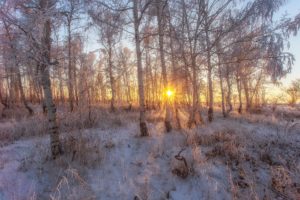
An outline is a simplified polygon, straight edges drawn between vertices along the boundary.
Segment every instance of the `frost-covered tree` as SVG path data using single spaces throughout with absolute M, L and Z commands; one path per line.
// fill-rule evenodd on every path
M 289 103 L 294 106 L 299 100 L 300 98 L 300 79 L 298 79 L 292 82 L 290 87 L 288 87 L 286 91 L 289 96 L 290 96 L 290 100 Z
M 62 153 L 62 149 L 59 137 L 59 133 L 56 118 L 56 107 L 53 100 L 53 96 L 51 88 L 50 71 L 51 66 L 57 63 L 51 59 L 51 33 L 52 19 L 57 13 L 55 0 L 34 0 L 18 1 L 10 0 L 5 3 L 0 11 L 1 16 L 9 23 L 20 31 L 28 43 L 29 47 L 33 50 L 30 52 L 25 51 L 26 55 L 24 58 L 35 60 L 38 64 L 40 71 L 41 83 L 44 94 L 44 100 L 47 111 L 48 123 L 48 130 L 50 137 L 51 152 L 54 160 Z M 13 8 L 17 8 L 17 10 L 13 10 Z

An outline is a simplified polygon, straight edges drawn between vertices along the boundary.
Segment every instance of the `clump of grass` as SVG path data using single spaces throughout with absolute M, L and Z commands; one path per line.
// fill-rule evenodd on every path
M 200 140 L 199 141 L 200 144 L 208 146 L 213 146 L 212 149 L 205 154 L 208 159 L 214 158 L 217 157 L 225 158 L 226 162 L 229 162 L 238 161 L 242 158 L 243 152 L 242 148 L 243 149 L 238 137 L 230 130 L 226 130 L 222 132 L 215 132 L 214 134 L 206 136 L 202 136 Z
M 77 169 L 76 169 L 69 167 L 68 168 L 64 170 L 62 174 L 58 177 L 53 189 L 52 190 L 53 192 L 49 195 L 51 200 L 60 200 L 64 199 L 66 200 L 95 199 L 95 196 L 92 191 L 90 187 L 86 182 Z
M 0 133 L 0 146 L 3 145 L 4 145 L 13 141 L 13 135 L 11 134 L 11 130 L 10 126 L 9 128 L 5 126 L 6 127 L 1 126 Z
M 88 137 L 89 136 L 84 136 L 80 134 L 80 135 L 76 137 L 71 135 L 64 138 L 62 142 L 62 145 L 64 149 L 64 153 L 66 157 L 71 161 L 69 162 L 76 162 L 83 166 L 88 167 L 94 167 L 100 163 L 103 157 L 101 149 L 101 146 L 99 145 L 100 141 L 96 138 Z
M 14 120 L 7 121 L 7 122 L 1 125 L 0 132 L 0 141 L 3 143 L 7 143 L 12 142 L 21 138 L 31 137 L 40 136 L 46 133 L 47 129 L 47 122 L 44 116 L 40 115 L 37 115 L 26 119 Z
M 281 166 L 271 167 L 272 181 L 272 187 L 278 191 L 283 192 L 284 192 L 287 187 L 292 183 L 291 178 L 288 171 L 283 167 Z
M 227 142 L 234 139 L 233 132 L 234 134 L 234 132 L 230 130 L 226 130 L 224 131 L 219 131 L 214 133 L 210 135 L 198 135 L 198 139 L 197 140 L 199 145 L 210 146 L 217 143 L 222 142 Z
M 206 155 L 206 157 L 210 159 L 210 158 L 219 157 L 223 157 L 228 161 L 236 161 L 240 159 L 239 155 L 240 149 L 239 151 L 239 146 L 237 143 L 233 142 L 229 142 L 227 143 L 223 143 L 215 145 L 212 150 L 207 152 Z

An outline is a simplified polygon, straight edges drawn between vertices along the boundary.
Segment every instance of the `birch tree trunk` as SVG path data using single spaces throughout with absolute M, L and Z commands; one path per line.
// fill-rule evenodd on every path
M 130 75 L 128 71 L 127 59 L 123 53 L 122 51 L 121 53 L 121 60 L 122 66 L 125 72 L 125 75 L 123 77 L 126 89 L 126 94 L 127 102 L 129 105 L 131 110 L 132 99 L 131 94 L 130 78 Z
M 169 27 L 170 45 L 171 54 L 172 72 L 173 80 L 177 80 L 177 74 L 176 69 L 177 71 L 177 66 L 175 61 L 176 59 L 174 51 L 173 36 L 172 26 L 171 22 L 171 18 L 169 16 L 168 24 L 169 22 Z M 177 95 L 178 97 L 178 92 L 175 92 L 174 95 L 174 101 L 175 117 L 178 130 L 182 128 L 179 115 L 178 100 Z M 175 91 L 178 91 L 178 86 L 175 85 Z
M 190 113 L 188 122 L 187 126 L 190 128 L 194 125 L 196 125 L 200 123 L 203 123 L 203 121 L 199 108 L 199 98 L 198 85 L 196 60 L 195 55 L 192 55 L 192 93 L 192 107 Z
M 164 32 L 163 28 L 164 24 L 163 20 L 163 14 L 164 10 L 163 8 L 164 6 L 162 1 L 160 0 L 156 0 L 157 12 L 158 33 L 159 39 L 159 45 L 160 59 L 162 71 L 163 81 L 164 90 L 166 90 L 168 87 L 168 83 L 166 67 L 165 61 L 164 46 Z M 169 132 L 172 130 L 171 119 L 171 114 L 170 103 L 169 98 L 166 103 L 166 108 L 165 123 L 166 131 Z
M 62 69 L 60 69 L 62 68 L 58 69 L 59 86 L 60 100 L 63 105 L 64 103 L 64 98 L 65 100 L 63 89 L 63 84 L 62 73 Z
M 151 59 L 149 51 L 149 45 L 147 44 L 145 44 L 144 49 L 145 47 L 145 73 L 146 77 L 145 82 L 145 88 L 146 92 L 145 96 L 146 102 L 146 109 L 151 109 L 151 97 L 150 93 L 152 88 L 151 87 Z M 145 43 L 147 42 L 143 42 Z
M 140 126 L 141 136 L 147 136 L 149 135 L 146 123 L 145 114 L 144 92 L 143 77 L 142 60 L 141 55 L 140 42 L 139 27 L 140 23 L 140 19 L 138 13 L 138 0 L 133 0 L 133 10 L 134 22 L 135 40 L 136 48 L 137 66 L 138 84 L 140 113 Z
M 208 76 L 208 90 L 209 102 L 208 107 L 209 105 L 208 114 L 208 121 L 211 122 L 213 121 L 213 104 L 214 100 L 213 93 L 212 74 L 211 56 L 211 47 L 210 43 L 209 32 L 208 34 L 209 27 L 207 23 L 207 19 L 206 18 L 205 36 L 206 40 L 207 54 L 207 58 Z
M 51 88 L 51 84 L 49 71 L 50 61 L 51 39 L 51 23 L 49 19 L 47 19 L 43 25 L 42 49 L 42 58 L 41 69 L 42 83 L 44 94 L 44 100 L 46 105 L 48 121 L 48 130 L 50 137 L 51 150 L 52 158 L 55 159 L 62 153 L 61 145 L 57 123 L 56 118 L 56 107 L 53 101 L 52 93 Z M 41 8 L 46 10 L 49 5 L 49 4 L 48 0 L 41 0 Z
M 233 107 L 232 105 L 231 98 L 232 90 L 231 83 L 229 75 L 230 74 L 229 70 L 229 66 L 226 66 L 226 78 L 227 86 L 228 90 L 226 98 L 228 106 L 229 106 L 229 110 L 228 108 L 227 113 L 228 114 L 232 111 Z
M 199 20 L 199 18 L 197 20 L 198 24 L 197 22 L 195 29 L 197 30 L 191 29 L 188 19 L 187 7 L 184 0 L 183 2 L 182 0 L 182 6 L 183 16 L 182 16 L 186 27 L 186 31 L 188 38 L 188 44 L 191 63 L 188 61 L 184 52 L 184 45 L 180 45 L 183 50 L 183 57 L 186 68 L 187 77 L 188 77 L 189 73 L 189 71 L 188 66 L 191 65 L 192 71 L 192 105 L 190 109 L 189 119 L 187 125 L 190 129 L 194 123 L 195 126 L 199 123 L 203 123 L 203 120 L 201 114 L 199 100 L 199 94 L 198 75 L 197 66 L 196 62 L 197 56 L 196 50 L 198 39 L 197 40 L 199 34 L 198 33 L 200 25 Z M 186 82 L 187 88 L 189 84 L 188 79 L 187 78 Z M 192 35 L 193 31 L 195 33 Z
M 219 80 L 220 84 L 221 96 L 222 112 L 224 118 L 228 117 L 227 116 L 226 110 L 225 107 L 225 103 L 224 92 L 223 83 L 223 79 L 221 69 L 220 62 L 218 66 Z
M 244 90 L 246 101 L 246 110 L 247 112 L 250 111 L 251 107 L 251 103 L 249 91 L 248 83 L 245 76 L 243 76 L 243 78 L 242 82 Z
M 242 111 L 242 93 L 241 88 L 242 90 L 241 86 L 240 75 L 239 69 L 237 69 L 236 76 L 237 92 L 238 90 L 239 104 L 238 111 L 241 115 Z
M 71 113 L 74 109 L 74 90 L 73 86 L 74 82 L 72 61 L 71 48 L 71 21 L 69 18 L 68 20 L 67 26 L 68 30 L 68 79 L 69 77 L 68 84 L 69 100 L 70 108 Z
M 112 52 L 112 48 L 110 43 L 107 45 L 109 45 L 108 54 L 108 60 L 109 74 L 111 89 L 111 95 L 112 93 L 111 100 L 111 111 L 114 112 L 115 110 L 115 105 L 114 107 L 115 99 L 115 94 L 116 90 L 115 86 L 115 82 L 113 74 L 113 69 Z

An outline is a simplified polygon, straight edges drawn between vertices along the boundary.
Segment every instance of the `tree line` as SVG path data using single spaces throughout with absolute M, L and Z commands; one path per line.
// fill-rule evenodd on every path
M 290 35 L 296 34 L 300 26 L 300 14 L 293 19 L 283 17 L 279 20 L 274 20 L 274 14 L 285 4 L 285 0 L 114 0 L 110 1 L 100 0 L 5 0 L 0 3 L 0 62 L 0 100 L 5 109 L 12 108 L 22 103 L 30 115 L 34 114 L 33 103 L 42 105 L 48 118 L 48 129 L 51 140 L 52 157 L 55 158 L 62 153 L 56 116 L 56 105 L 67 104 L 71 113 L 79 106 L 86 106 L 90 110 L 92 105 L 109 104 L 111 111 L 115 111 L 117 106 L 127 105 L 129 111 L 133 105 L 138 105 L 140 116 L 140 129 L 142 137 L 148 135 L 145 112 L 149 109 L 159 108 L 164 110 L 165 114 L 164 120 L 167 133 L 172 130 L 172 117 L 175 116 L 179 128 L 178 110 L 183 107 L 189 111 L 188 128 L 205 122 L 202 108 L 207 107 L 207 121 L 212 122 L 214 118 L 214 109 L 219 103 L 225 118 L 236 108 L 240 112 L 249 112 L 266 101 L 266 84 L 276 83 L 290 71 L 294 60 L 293 55 L 285 51 Z M 89 52 L 85 50 L 93 42 L 99 43 L 99 48 Z M 165 94 L 172 89 L 172 97 Z

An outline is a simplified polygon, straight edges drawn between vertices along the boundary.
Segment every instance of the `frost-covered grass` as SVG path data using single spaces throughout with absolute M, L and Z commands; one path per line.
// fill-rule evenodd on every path
M 136 121 L 138 118 L 138 112 L 127 112 L 121 110 L 115 113 L 110 112 L 106 109 L 95 107 L 90 115 L 87 110 L 78 110 L 72 113 L 68 112 L 64 106 L 63 108 L 59 109 L 57 113 L 57 122 L 61 133 L 70 132 L 85 129 L 94 128 L 98 128 L 103 130 L 108 129 L 112 127 L 118 127 L 122 126 L 125 121 L 121 119 L 126 118 L 126 123 Z M 12 143 L 14 141 L 21 139 L 40 136 L 44 137 L 47 133 L 47 118 L 37 107 L 35 116 L 27 116 L 23 112 L 23 116 L 20 118 L 21 114 L 17 117 L 10 116 L 9 118 L 5 118 L 0 121 L 0 146 Z
M 55 161 L 51 160 L 49 154 L 49 137 L 43 133 L 37 133 L 30 136 L 13 137 L 12 142 L 7 143 L 0 148 L 0 199 L 123 199 L 127 200 L 138 199 L 179 199 L 300 199 L 300 135 L 299 118 L 292 121 L 282 119 L 275 115 L 268 116 L 263 114 L 245 115 L 232 114 L 229 118 L 223 119 L 218 113 L 214 122 L 191 129 L 174 130 L 170 133 L 165 133 L 163 126 L 162 112 L 150 111 L 147 118 L 150 136 L 145 138 L 139 137 L 138 112 L 123 112 L 111 113 L 105 110 L 100 110 L 93 115 L 93 123 L 87 122 L 87 113 L 75 114 L 59 113 L 59 121 L 61 128 L 61 136 L 65 152 L 63 156 Z M 16 133 L 17 121 L 2 122 L 0 126 L 8 130 L 7 134 Z M 24 119 L 19 126 L 28 127 L 33 119 Z M 186 114 L 182 112 L 180 116 L 184 123 Z

